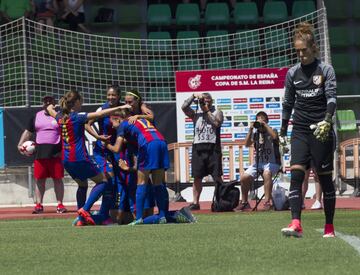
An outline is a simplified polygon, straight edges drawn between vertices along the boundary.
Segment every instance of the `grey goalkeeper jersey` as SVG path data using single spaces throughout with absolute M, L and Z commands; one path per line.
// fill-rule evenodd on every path
M 302 65 L 299 63 L 289 69 L 286 76 L 285 93 L 283 104 L 283 119 L 289 119 L 292 111 L 294 108 L 293 119 L 293 129 L 296 131 L 310 131 L 309 125 L 322 121 L 324 119 L 328 104 L 332 103 L 336 104 L 336 80 L 334 70 L 332 66 L 317 59 L 314 62 L 308 65 Z

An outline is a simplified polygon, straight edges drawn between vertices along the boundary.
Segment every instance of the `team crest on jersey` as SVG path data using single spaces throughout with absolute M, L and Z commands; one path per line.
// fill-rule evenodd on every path
M 315 85 L 319 85 L 322 84 L 323 80 L 323 76 L 321 75 L 314 75 L 313 78 L 313 82 Z
M 198 88 L 201 84 L 200 78 L 201 80 L 201 75 L 197 75 L 194 77 L 189 78 L 188 82 L 188 86 L 192 89 L 194 90 Z

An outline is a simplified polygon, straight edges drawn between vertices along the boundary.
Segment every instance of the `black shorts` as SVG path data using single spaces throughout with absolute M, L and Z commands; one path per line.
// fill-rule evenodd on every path
M 214 149 L 210 150 L 198 150 L 193 144 L 192 151 L 192 176 L 195 178 L 202 178 L 209 175 L 213 176 L 222 176 L 222 155 L 221 150 Z
M 333 163 L 335 147 L 335 135 L 333 131 L 330 132 L 328 140 L 326 142 L 322 142 L 316 139 L 312 132 L 305 133 L 293 131 L 291 138 L 291 159 L 290 164 L 293 165 L 299 164 L 304 166 L 307 168 L 314 167 L 317 173 L 333 171 Z

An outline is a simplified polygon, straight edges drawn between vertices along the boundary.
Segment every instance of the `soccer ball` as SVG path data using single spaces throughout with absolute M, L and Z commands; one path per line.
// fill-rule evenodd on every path
M 24 155 L 29 156 L 33 155 L 35 151 L 36 147 L 35 146 L 35 142 L 33 141 L 26 141 L 22 144 L 21 149 L 21 153 L 22 151 Z

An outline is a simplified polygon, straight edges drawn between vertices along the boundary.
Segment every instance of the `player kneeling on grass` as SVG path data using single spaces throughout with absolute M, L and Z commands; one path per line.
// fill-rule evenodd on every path
M 113 126 L 117 127 L 117 138 L 114 145 L 108 144 L 107 148 L 114 152 L 119 152 L 124 144 L 125 137 L 130 142 L 137 142 L 137 178 L 136 201 L 136 218 L 132 225 L 147 223 L 166 223 L 168 218 L 172 219 L 169 213 L 169 198 L 165 183 L 165 169 L 169 169 L 169 159 L 167 145 L 163 136 L 147 119 L 138 119 L 131 125 L 127 119 L 130 115 L 126 109 L 115 113 L 112 117 Z M 145 200 L 148 192 L 151 192 L 151 186 L 153 190 L 156 203 L 159 211 L 158 215 L 154 215 L 143 219 L 143 213 Z M 153 186 L 148 184 L 148 180 L 151 173 Z M 127 169 L 125 163 L 122 163 L 122 169 Z

